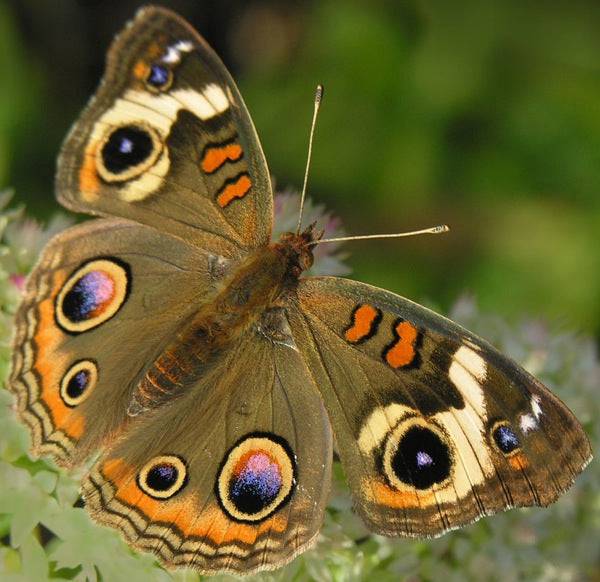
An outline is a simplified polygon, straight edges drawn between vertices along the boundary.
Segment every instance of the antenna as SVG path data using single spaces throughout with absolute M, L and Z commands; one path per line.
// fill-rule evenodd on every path
M 439 234 L 448 232 L 451 229 L 446 225 L 438 225 L 433 227 L 420 230 L 401 233 L 380 234 L 351 236 L 335 238 L 316 240 L 308 244 L 315 245 L 325 243 L 341 242 L 359 240 L 393 238 L 399 238 L 419 235 L 424 234 Z
M 312 154 L 312 147 L 317 118 L 321 102 L 324 95 L 324 89 L 323 85 L 319 84 L 316 89 L 314 103 L 314 108 L 309 139 L 308 153 L 303 186 L 301 196 L 300 209 L 297 227 L 296 234 L 300 233 L 304 205 L 309 171 Z

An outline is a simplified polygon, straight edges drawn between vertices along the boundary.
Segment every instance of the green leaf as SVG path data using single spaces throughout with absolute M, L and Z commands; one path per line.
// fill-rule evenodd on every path
M 33 535 L 29 535 L 23 542 L 20 548 L 20 552 L 22 561 L 22 571 L 25 578 L 31 581 L 42 581 L 48 578 L 49 567 L 47 557 L 42 547 L 38 541 Z
M 74 568 L 81 565 L 81 571 L 77 577 L 83 580 L 88 579 L 92 582 L 97 579 L 97 571 L 101 574 L 103 580 L 127 580 L 127 582 L 143 582 L 149 580 L 169 580 L 169 575 L 155 566 L 156 562 L 151 556 L 134 554 L 123 541 L 116 531 L 95 524 L 82 508 L 64 508 L 61 512 L 50 515 L 43 521 L 44 525 L 59 537 L 61 541 L 53 546 L 49 557 L 56 562 L 58 568 Z
M 14 467 L 5 462 L 0 462 L 0 513 L 5 513 L 11 515 L 11 524 L 10 537 L 12 546 L 18 548 L 32 531 L 44 517 L 58 511 L 58 505 L 55 499 L 48 494 L 32 477 L 26 470 Z

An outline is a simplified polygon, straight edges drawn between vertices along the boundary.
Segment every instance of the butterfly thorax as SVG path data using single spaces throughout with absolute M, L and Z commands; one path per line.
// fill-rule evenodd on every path
M 252 327 L 263 330 L 272 326 L 271 311 L 282 306 L 286 294 L 294 288 L 302 272 L 313 265 L 312 242 L 316 239 L 312 225 L 302 234 L 287 233 L 282 236 L 279 242 L 258 248 L 225 277 L 216 296 L 200 306 L 195 315 L 184 323 L 178 334 L 158 355 L 137 386 L 130 408 L 130 414 L 135 415 L 146 409 L 153 408 L 184 390 L 205 374 L 223 352 L 227 349 Z M 269 324 L 264 323 L 268 318 Z

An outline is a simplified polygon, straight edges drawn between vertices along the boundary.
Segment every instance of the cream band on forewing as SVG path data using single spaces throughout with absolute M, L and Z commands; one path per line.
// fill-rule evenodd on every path
M 143 200 L 160 188 L 170 168 L 170 159 L 166 141 L 181 110 L 188 111 L 202 121 L 207 121 L 225 112 L 231 105 L 224 88 L 212 82 L 199 91 L 189 88 L 172 90 L 167 93 L 155 94 L 144 90 L 128 89 L 122 97 L 117 98 L 112 106 L 97 120 L 92 129 L 86 150 L 92 153 L 96 161 L 96 168 L 100 176 L 110 182 L 120 182 L 125 184 L 119 193 L 120 198 L 127 202 L 137 202 Z M 145 129 L 154 142 L 153 151 L 144 162 L 132 170 L 133 174 L 128 173 L 110 174 L 105 168 L 99 151 L 115 130 L 127 126 L 133 126 Z

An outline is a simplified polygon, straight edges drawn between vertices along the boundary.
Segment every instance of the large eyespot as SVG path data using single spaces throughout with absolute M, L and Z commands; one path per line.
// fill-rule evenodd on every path
M 142 491 L 151 497 L 162 500 L 171 498 L 176 494 L 186 485 L 188 477 L 188 472 L 184 460 L 177 456 L 173 455 L 162 455 L 152 459 L 142 468 L 137 477 L 137 484 Z
M 295 456 L 285 440 L 272 434 L 264 433 L 254 433 L 247 435 L 230 450 L 225 457 L 216 482 L 216 494 L 222 508 L 232 519 L 244 522 L 256 522 L 264 520 L 280 508 L 289 500 L 296 484 L 296 473 Z
M 112 127 L 100 143 L 99 148 L 99 155 L 96 160 L 99 175 L 107 182 L 122 182 L 135 178 L 152 166 L 156 161 L 163 147 L 162 142 L 157 132 L 148 125 L 141 123 L 123 125 L 116 128 Z
M 87 399 L 96 385 L 98 380 L 98 371 L 96 363 L 91 360 L 80 360 L 74 364 L 69 368 L 61 381 L 59 393 L 63 401 L 67 406 L 72 407 L 77 406 Z
M 421 419 L 413 417 L 395 428 L 390 434 L 385 444 L 383 455 L 383 470 L 391 486 L 400 490 L 413 487 L 422 490 L 441 485 L 450 477 L 452 466 L 452 457 L 444 434 L 438 427 Z
M 165 65 L 158 63 L 152 63 L 148 69 L 148 73 L 145 81 L 147 86 L 154 91 L 165 91 L 169 89 L 173 80 L 173 73 L 171 69 Z
M 70 333 L 82 333 L 100 325 L 115 315 L 125 302 L 129 293 L 130 283 L 130 268 L 126 263 L 114 258 L 91 260 L 78 268 L 68 279 L 57 296 L 55 307 L 55 317 L 58 324 L 62 329 Z
M 511 427 L 509 423 L 505 421 L 499 421 L 494 424 L 491 432 L 495 444 L 502 454 L 509 455 L 521 447 L 520 441 L 517 435 Z

